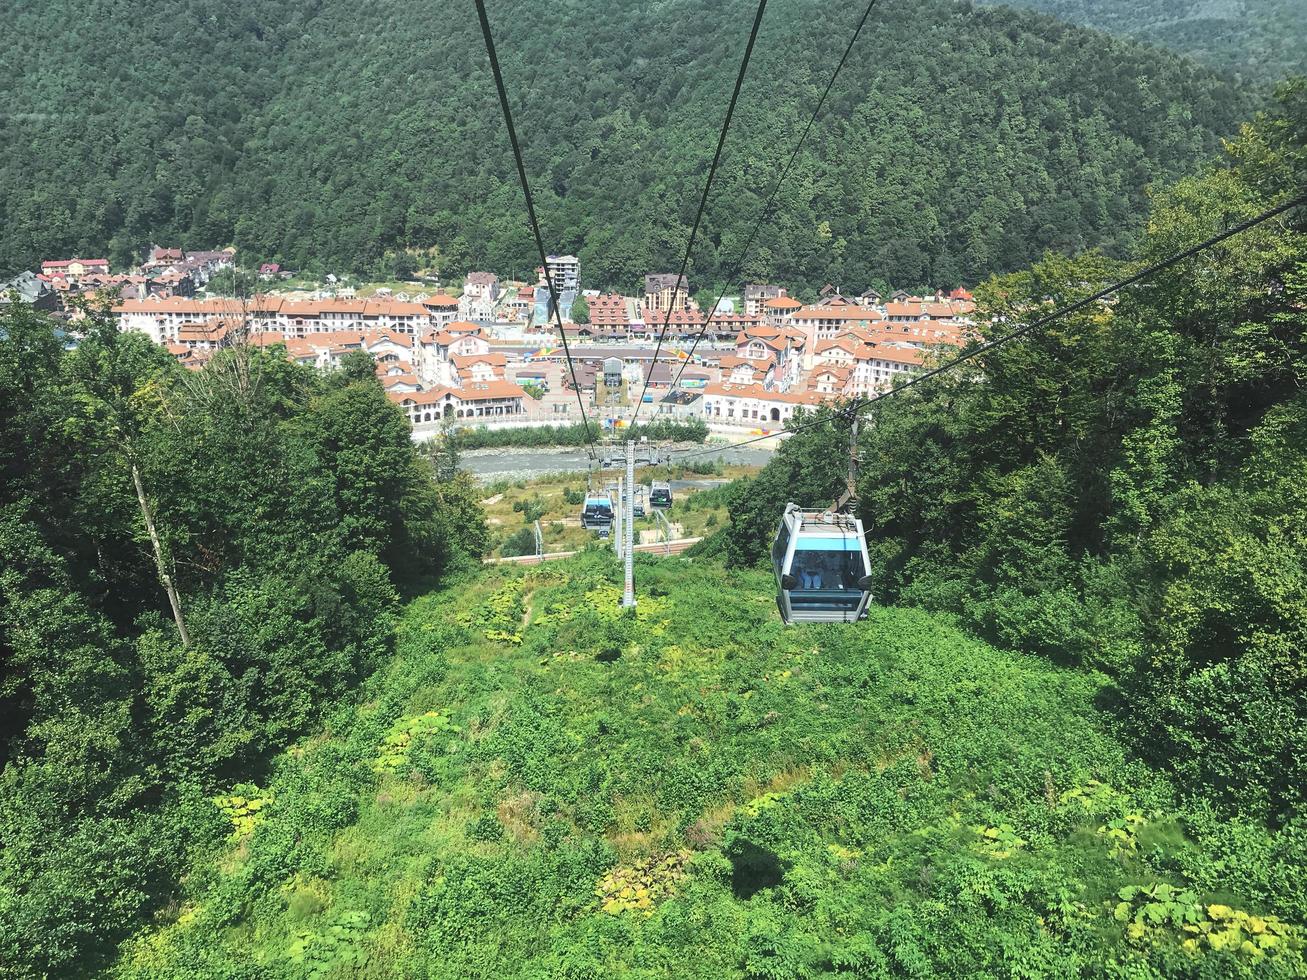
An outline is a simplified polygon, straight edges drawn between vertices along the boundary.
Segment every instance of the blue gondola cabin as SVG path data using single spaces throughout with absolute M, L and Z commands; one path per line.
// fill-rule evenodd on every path
M 854 622 L 864 617 L 871 598 L 870 566 L 861 522 L 855 517 L 830 511 L 803 510 L 791 502 L 783 513 L 772 549 L 772 560 L 778 586 L 777 602 L 782 618 L 787 624 L 799 622 Z

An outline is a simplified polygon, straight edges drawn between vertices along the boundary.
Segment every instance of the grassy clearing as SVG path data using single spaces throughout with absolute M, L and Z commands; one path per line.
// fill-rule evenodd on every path
M 400 626 L 395 657 L 325 729 L 279 759 L 258 795 L 271 800 L 240 836 L 215 836 L 166 922 L 125 946 L 117 973 L 125 977 L 809 977 L 837 973 L 871 977 L 1290 976 L 1302 966 L 1292 929 L 1275 932 L 1258 900 L 1197 879 L 1229 857 L 1192 836 L 1165 780 L 1126 757 L 1094 706 L 1102 680 L 990 647 L 921 612 L 878 608 L 858 626 L 783 628 L 775 614 L 769 577 L 676 559 L 639 561 L 640 605 L 633 619 L 618 613 L 617 565 L 603 552 L 529 569 L 498 567 L 412 605 Z M 1246 914 L 1236 944 L 1224 940 L 1237 911 Z
M 595 535 L 580 528 L 578 517 L 582 506 L 580 496 L 586 492 L 586 478 L 580 474 L 557 474 L 527 481 L 493 483 L 486 488 L 487 495 L 482 502 L 492 534 L 492 555 L 502 556 L 533 551 L 534 541 L 530 531 L 532 520 L 540 516 L 546 552 L 579 550 L 596 540 Z M 677 489 L 672 509 L 664 512 L 670 521 L 679 526 L 681 537 L 704 536 L 725 523 L 727 512 L 723 487 L 708 487 Z M 757 473 L 756 467 L 721 467 L 715 474 L 699 475 L 687 472 L 676 477 L 707 482 L 734 479 Z M 667 479 L 667 470 L 663 469 L 637 469 L 637 481 L 647 486 L 652 479 Z M 655 533 L 659 526 L 651 512 L 636 522 L 636 532 Z

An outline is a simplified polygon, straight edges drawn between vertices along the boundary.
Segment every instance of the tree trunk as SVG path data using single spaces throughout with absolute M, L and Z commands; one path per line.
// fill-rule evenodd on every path
M 140 508 L 152 545 L 159 579 L 168 597 L 183 647 L 188 650 L 192 644 L 184 620 L 179 595 L 166 566 L 160 540 L 155 525 L 152 511 L 146 496 L 138 465 L 133 461 L 130 466 Z

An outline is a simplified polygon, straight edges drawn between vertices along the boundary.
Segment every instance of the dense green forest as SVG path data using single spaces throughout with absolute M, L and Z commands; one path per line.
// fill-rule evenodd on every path
M 1221 813 L 1280 828 L 1281 839 L 1307 845 L 1307 684 L 1303 656 L 1307 630 L 1307 221 L 1301 212 L 1172 268 L 1114 302 L 1081 312 L 904 394 L 874 403 L 861 446 L 861 499 L 881 601 L 947 612 L 968 628 L 1002 645 L 1107 674 L 1114 682 L 1103 698 L 1135 753 L 1174 772 L 1181 785 Z M 1231 147 L 1231 166 L 1178 183 L 1155 200 L 1141 259 L 1158 259 L 1307 186 L 1307 83 L 1297 83 Z M 836 415 L 794 436 L 758 479 L 737 489 L 721 544 L 734 564 L 750 564 L 766 555 L 778 508 L 795 495 L 828 500 L 844 483 L 848 423 Z M 1028 271 L 988 282 L 978 293 L 984 312 L 1012 325 L 1113 281 L 1127 268 L 1098 254 L 1072 259 L 1047 257 Z M 1307 895 L 1307 851 L 1298 850 L 1285 897 Z
M 22 82 L 0 89 L 0 272 L 59 255 L 107 251 L 119 263 L 155 241 L 202 248 L 235 243 L 247 260 L 277 259 L 297 270 L 391 272 L 395 249 L 437 247 L 447 276 L 480 266 L 525 276 L 537 265 L 473 7 L 468 3 L 322 0 L 186 0 L 148 18 L 129 0 L 19 0 L 8 5 L 0 73 Z M 1252 112 L 1252 93 L 1175 55 L 1029 14 L 944 0 L 879 5 L 782 195 L 779 210 L 742 275 L 806 286 L 969 282 L 1026 266 L 1047 248 L 1070 252 L 1096 244 L 1124 256 L 1139 229 L 1149 185 L 1193 170 Z M 493 18 L 548 244 L 581 255 L 587 286 L 633 288 L 646 272 L 677 265 L 746 34 L 752 3 L 680 0 L 659 3 L 542 5 L 516 1 L 491 4 Z M 721 279 L 861 12 L 853 6 L 774 0 L 769 7 L 690 276 L 699 287 Z
M 1137 38 L 1178 51 L 1213 66 L 1252 77 L 1279 79 L 1307 71 L 1307 5 L 1299 0 L 1001 0 L 1005 5 L 1042 11 L 1064 21 Z
M 230 351 L 193 374 L 142 335 L 119 334 L 111 317 L 94 316 L 80 345 L 69 353 L 50 318 L 7 307 L 0 316 L 0 904 L 0 976 L 91 973 L 117 937 L 170 896 L 193 843 L 207 839 L 213 814 L 205 789 L 258 771 L 264 759 L 311 726 L 389 657 L 401 591 L 429 587 L 437 575 L 485 549 L 485 528 L 467 476 L 438 483 L 411 443 L 408 425 L 382 393 L 368 358 L 328 377 L 290 363 L 277 352 Z

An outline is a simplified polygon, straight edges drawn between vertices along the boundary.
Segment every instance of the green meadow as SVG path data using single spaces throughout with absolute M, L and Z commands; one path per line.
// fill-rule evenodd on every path
M 633 616 L 620 612 L 618 567 L 606 552 L 595 549 L 562 563 L 481 571 L 407 606 L 391 660 L 316 732 L 271 761 L 261 778 L 191 802 L 198 841 L 181 897 L 124 946 L 113 972 L 119 977 L 778 978 L 820 977 L 1285 977 L 1302 975 L 1301 930 L 1275 913 L 1301 904 L 1301 883 L 1286 885 L 1273 836 L 1183 805 L 1165 777 L 1130 758 L 1113 732 L 1112 691 L 1104 677 L 993 648 L 924 611 L 878 608 L 860 625 L 785 628 L 778 619 L 769 575 L 688 559 L 638 559 L 639 606 Z

